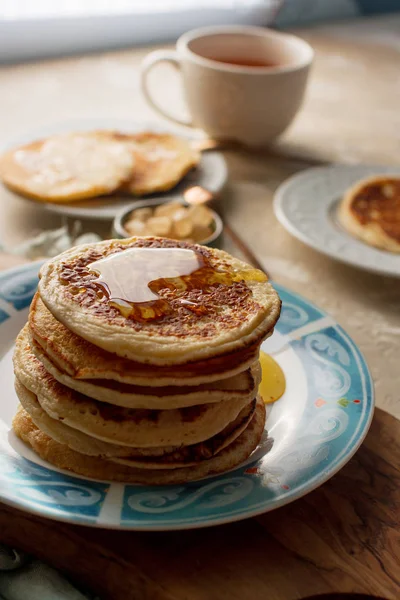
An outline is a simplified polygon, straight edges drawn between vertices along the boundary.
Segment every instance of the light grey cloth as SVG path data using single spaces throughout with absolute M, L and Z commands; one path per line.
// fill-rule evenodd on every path
M 63 226 L 54 230 L 48 230 L 40 232 L 34 237 L 27 240 L 16 246 L 7 246 L 0 243 L 0 250 L 8 254 L 24 257 L 30 260 L 34 260 L 53 257 L 75 245 L 101 241 L 102 238 L 96 233 L 88 232 L 82 234 L 82 223 L 79 221 L 75 221 L 70 224 L 65 220 Z
M 0 600 L 100 600 L 92 595 L 81 592 L 55 570 L 47 565 L 16 550 L 0 545 Z

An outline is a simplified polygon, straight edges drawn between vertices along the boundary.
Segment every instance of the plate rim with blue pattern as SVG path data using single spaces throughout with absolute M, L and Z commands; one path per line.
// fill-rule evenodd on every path
M 155 531 L 199 528 L 231 522 L 255 516 L 292 502 L 317 488 L 340 470 L 358 449 L 369 429 L 374 409 L 374 396 L 372 379 L 364 358 L 357 346 L 333 318 L 306 299 L 282 286 L 273 282 L 283 301 L 282 313 L 274 334 L 266 343 L 266 348 L 284 368 L 288 385 L 284 397 L 273 405 L 267 420 L 269 432 L 264 445 L 269 451 L 261 449 L 242 465 L 230 472 L 188 484 L 153 487 L 91 480 L 59 470 L 43 462 L 10 431 L 10 417 L 4 421 L 4 407 L 0 409 L 0 502 L 40 516 L 71 523 L 104 528 Z M 26 319 L 29 304 L 36 289 L 40 261 L 0 273 L 0 374 L 6 374 L 5 396 L 12 396 L 13 375 L 10 357 L 13 340 Z M 16 396 L 11 401 L 17 403 Z

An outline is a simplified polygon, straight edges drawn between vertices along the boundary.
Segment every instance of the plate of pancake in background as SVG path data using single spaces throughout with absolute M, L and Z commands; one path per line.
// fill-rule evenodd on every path
M 235 521 L 277 508 L 306 494 L 335 474 L 351 457 L 364 439 L 372 418 L 374 401 L 371 377 L 360 350 L 335 321 L 311 303 L 268 279 L 263 273 L 219 250 L 188 243 L 151 237 L 116 240 L 78 246 L 45 263 L 34 263 L 0 274 L 0 370 L 2 385 L 0 412 L 0 499 L 7 504 L 50 518 L 79 524 L 120 529 L 155 530 L 186 529 Z
M 288 232 L 312 248 L 332 258 L 353 266 L 383 275 L 400 277 L 400 168 L 387 166 L 349 165 L 333 165 L 312 168 L 291 177 L 280 186 L 275 194 L 274 205 L 275 215 Z
M 219 193 L 227 180 L 227 167 L 222 155 L 214 151 L 201 152 L 197 149 L 199 140 L 186 138 L 180 131 L 163 129 L 153 124 L 141 124 L 113 119 L 98 119 L 94 120 L 74 121 L 45 127 L 6 144 L 0 156 L 0 179 L 3 184 L 2 193 L 33 201 L 47 209 L 66 216 L 112 220 L 119 211 L 134 200 L 155 197 L 167 201 L 180 196 L 184 190 L 192 186 L 201 186 L 213 194 Z

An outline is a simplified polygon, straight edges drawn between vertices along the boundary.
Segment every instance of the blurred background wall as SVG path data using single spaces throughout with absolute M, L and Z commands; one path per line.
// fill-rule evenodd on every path
M 306 25 L 332 19 L 347 19 L 362 15 L 400 10 L 400 0 L 0 0 L 0 62 L 12 62 L 113 48 L 170 41 L 174 40 L 182 33 L 191 28 L 214 24 L 245 24 L 265 26 L 269 25 L 281 28 Z

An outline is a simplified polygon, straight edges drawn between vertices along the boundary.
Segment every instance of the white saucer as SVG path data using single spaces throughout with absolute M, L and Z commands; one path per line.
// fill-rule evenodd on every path
M 360 179 L 373 175 L 386 174 L 400 175 L 400 169 L 395 167 L 358 165 L 357 166 L 333 165 L 329 166 L 312 168 L 291 177 L 278 188 L 274 200 L 275 215 L 288 232 L 312 248 L 335 259 L 357 267 L 384 275 L 400 277 L 400 256 L 368 245 L 347 233 L 339 223 L 337 217 L 337 207 L 345 191 Z
M 152 123 L 144 123 L 115 119 L 87 119 L 83 120 L 75 120 L 51 125 L 37 129 L 15 139 L 9 141 L 2 147 L 1 151 L 57 133 L 61 133 L 69 131 L 84 131 L 100 129 L 113 129 L 127 133 L 134 133 L 147 130 L 159 132 L 169 132 L 182 137 L 188 137 L 182 131 Z M 191 185 L 198 185 L 205 188 L 213 194 L 219 193 L 227 181 L 227 168 L 225 160 L 220 153 L 213 151 L 203 153 L 198 167 L 190 172 L 177 186 L 168 192 L 151 196 L 166 201 L 171 200 L 176 196 L 180 197 L 183 191 Z M 65 216 L 83 219 L 113 220 L 116 214 L 125 206 L 131 204 L 134 199 L 131 195 L 113 198 L 107 197 L 70 203 L 57 204 L 51 203 L 35 203 L 40 207 Z M 17 195 L 13 191 L 6 189 L 9 194 Z M 32 199 L 24 198 L 28 202 L 32 203 Z M 142 197 L 137 199 L 142 202 Z M 24 197 L 18 195 L 19 199 Z

